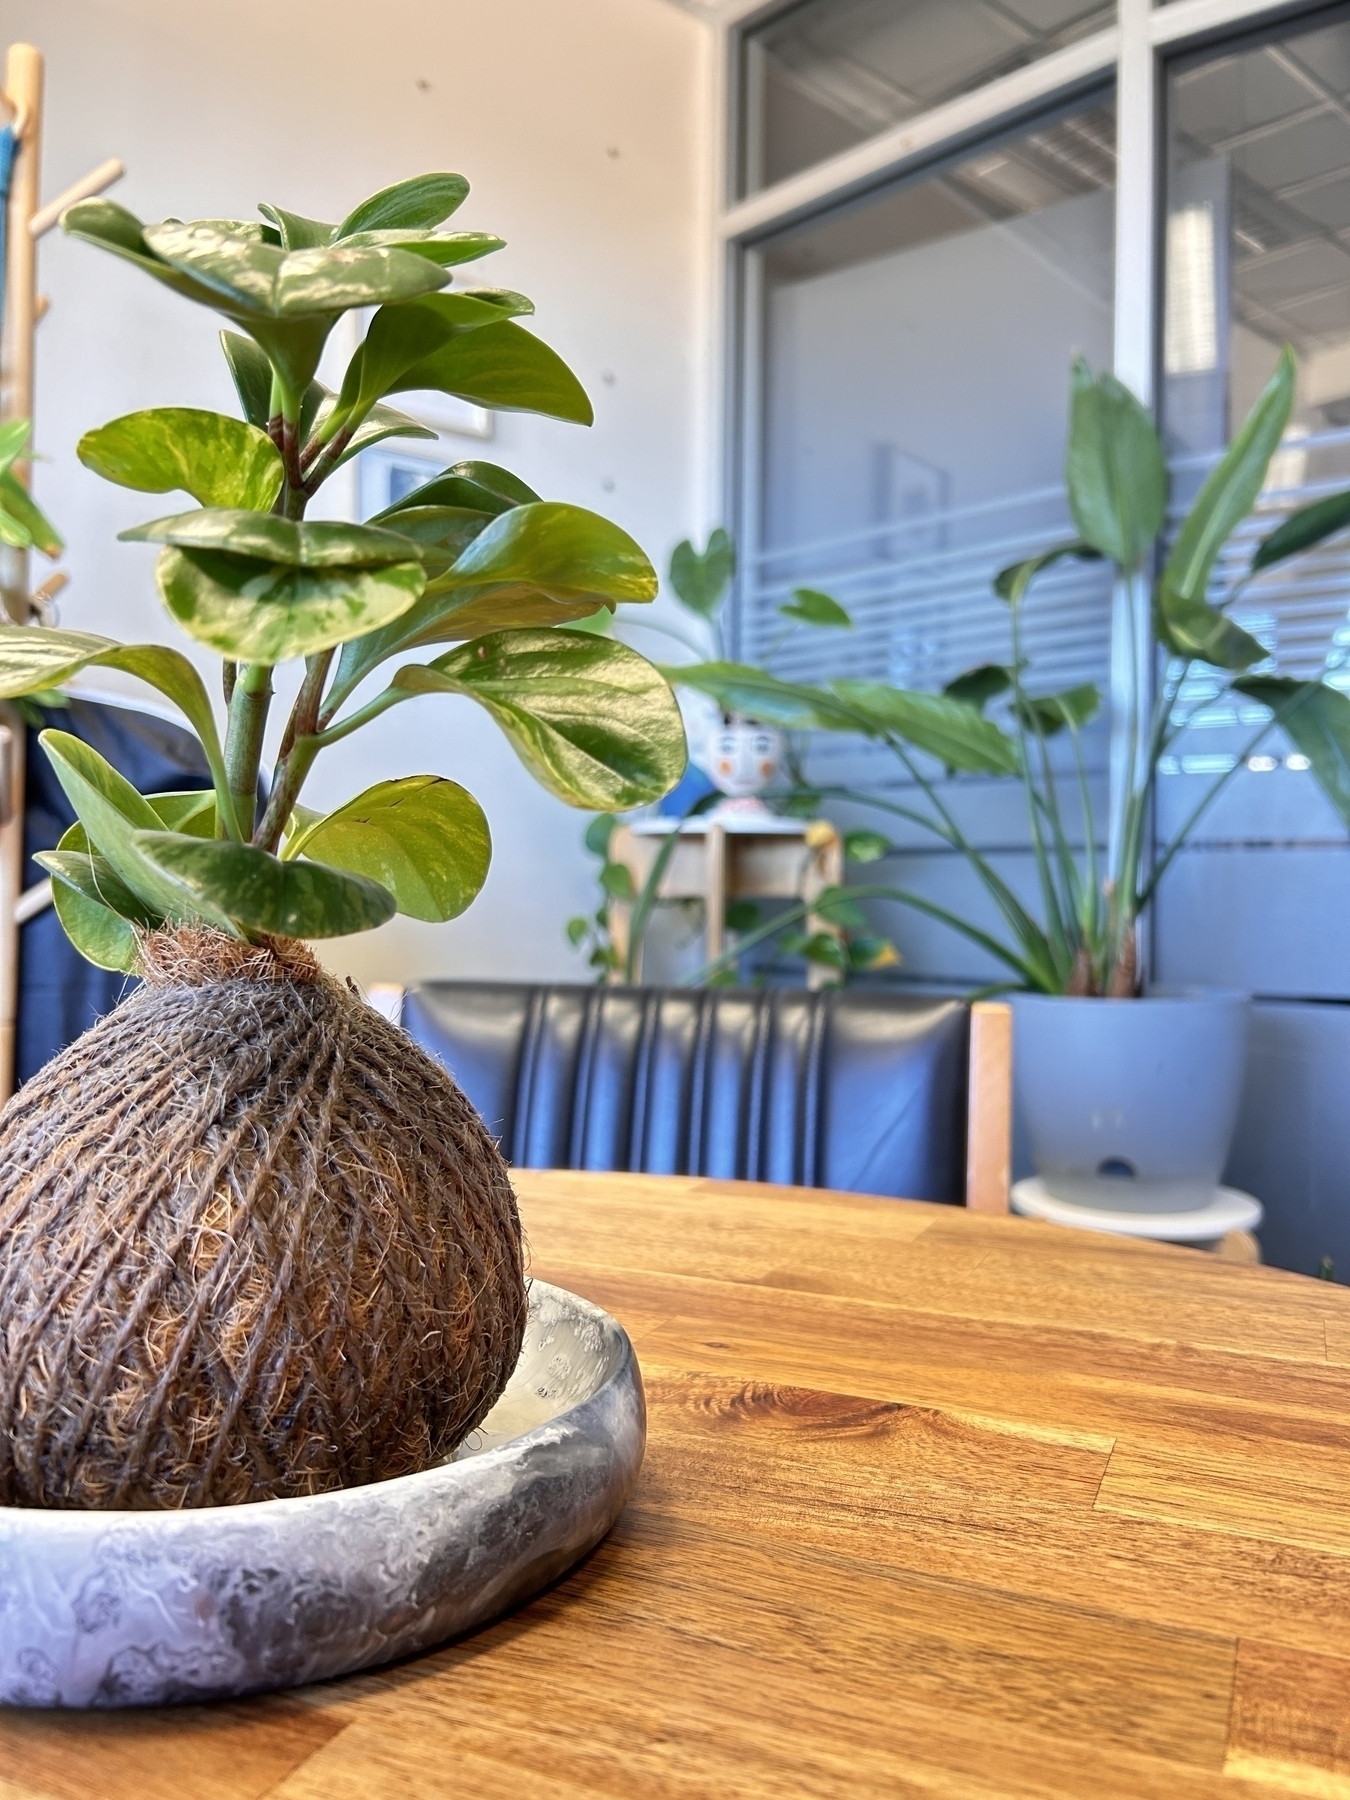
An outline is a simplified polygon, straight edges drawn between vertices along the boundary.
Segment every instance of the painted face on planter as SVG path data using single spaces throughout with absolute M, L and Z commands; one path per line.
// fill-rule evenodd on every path
M 714 784 L 723 794 L 736 798 L 754 796 L 775 784 L 781 772 L 784 758 L 784 741 L 781 732 L 752 722 L 738 720 L 711 734 L 708 745 L 707 771 Z

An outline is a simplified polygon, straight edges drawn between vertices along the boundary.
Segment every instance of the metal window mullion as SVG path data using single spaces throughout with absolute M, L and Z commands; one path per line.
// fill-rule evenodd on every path
M 746 239 L 816 212 L 837 200 L 850 197 L 965 141 L 974 141 L 995 127 L 1035 113 L 1108 77 L 1116 58 L 1119 32 L 1112 26 L 955 99 L 879 133 L 857 145 L 726 207 L 718 225 L 723 238 Z
M 1117 377 L 1156 412 L 1159 207 L 1158 63 L 1153 41 L 1151 0 L 1119 0 L 1120 51 L 1117 76 L 1117 177 L 1113 366 Z M 1147 731 L 1154 687 L 1149 573 L 1117 582 L 1112 611 L 1108 869 L 1118 878 L 1128 795 L 1147 775 Z M 1146 922 L 1140 922 L 1140 970 L 1150 968 L 1151 952 Z M 1148 821 L 1146 856 L 1152 853 L 1152 819 Z
M 745 639 L 748 590 L 744 572 L 757 567 L 762 548 L 765 507 L 763 448 L 767 423 L 764 412 L 765 384 L 764 255 L 758 248 L 740 248 L 738 272 L 740 333 L 738 435 L 740 449 L 737 490 L 733 497 L 739 574 L 733 611 L 730 652 L 739 657 Z

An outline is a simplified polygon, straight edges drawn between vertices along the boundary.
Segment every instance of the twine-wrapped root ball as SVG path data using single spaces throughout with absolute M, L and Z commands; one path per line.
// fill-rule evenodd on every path
M 505 1166 L 483 1123 L 441 1067 L 294 944 L 247 945 L 207 930 L 154 933 L 144 941 L 145 984 L 29 1082 L 0 1114 L 0 1503 L 63 1508 L 180 1507 L 303 1495 L 413 1472 L 448 1454 L 489 1411 L 518 1359 L 526 1313 L 521 1229 Z

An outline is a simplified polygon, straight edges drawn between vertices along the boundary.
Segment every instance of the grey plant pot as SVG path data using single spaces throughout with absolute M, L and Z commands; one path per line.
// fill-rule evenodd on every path
M 1247 1053 L 1249 998 L 1236 992 L 1199 992 L 1125 1000 L 1020 994 L 1013 997 L 1015 1089 L 1036 1170 L 1048 1192 L 1068 1203 L 1101 1208 L 1161 1212 L 1194 1210 L 1209 1203 L 1221 1178 L 1236 1122 Z
M 639 1368 L 628 1336 L 607 1313 L 566 1291 L 535 1280 L 521 1361 L 492 1413 L 451 1460 L 410 1476 L 308 1497 L 176 1511 L 67 1511 L 0 1507 L 0 1704 L 28 1707 L 114 1707 L 198 1701 L 308 1683 L 413 1655 L 485 1623 L 555 1580 L 600 1541 L 622 1510 L 637 1477 L 645 1441 L 645 1410 Z

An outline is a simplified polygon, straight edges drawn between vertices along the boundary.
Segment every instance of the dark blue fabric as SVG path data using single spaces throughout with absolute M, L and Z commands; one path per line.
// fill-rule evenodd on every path
M 22 1083 L 115 1004 L 130 985 L 128 977 L 87 964 L 66 938 L 53 909 L 49 907 L 21 927 L 19 955 L 19 1006 L 16 1051 L 16 1079 Z M 203 789 L 212 784 L 198 741 L 187 731 L 163 720 L 123 708 L 73 698 L 66 709 L 44 711 L 45 724 L 74 735 L 95 748 L 142 793 Z M 38 742 L 37 731 L 28 731 L 25 794 L 25 888 L 43 880 L 45 871 L 31 860 L 36 851 L 52 849 L 76 818 Z

